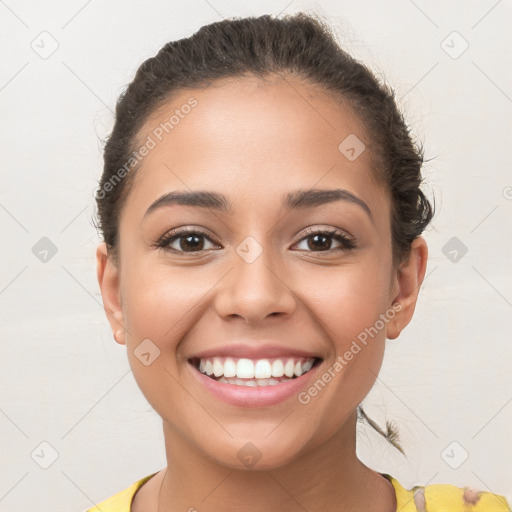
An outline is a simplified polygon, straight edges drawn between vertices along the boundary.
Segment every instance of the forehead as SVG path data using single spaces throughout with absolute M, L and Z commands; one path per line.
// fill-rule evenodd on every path
M 161 189 L 207 189 L 244 194 L 282 197 L 282 192 L 296 184 L 304 188 L 342 186 L 361 195 L 382 196 L 382 187 L 375 179 L 372 169 L 372 142 L 367 139 L 362 122 L 352 108 L 333 94 L 293 77 L 271 77 L 264 79 L 249 76 L 241 78 L 217 81 L 204 88 L 179 90 L 149 116 L 138 135 L 137 146 L 149 141 L 151 148 L 139 164 L 133 187 L 137 197 L 146 202 L 168 190 Z M 347 145 L 361 155 L 354 159 L 354 152 L 346 154 Z
M 292 76 L 273 76 L 259 78 L 250 75 L 242 77 L 218 80 L 202 88 L 177 90 L 148 117 L 138 135 L 139 142 L 150 134 L 160 143 L 165 139 L 170 142 L 172 138 L 176 144 L 189 137 L 191 129 L 200 137 L 202 144 L 211 143 L 217 146 L 228 146 L 230 142 L 239 147 L 240 139 L 248 136 L 244 150 L 250 151 L 251 141 L 281 144 L 280 150 L 295 149 L 296 145 L 304 140 L 314 142 L 316 146 L 330 146 L 340 138 L 356 131 L 362 139 L 364 127 L 358 116 L 345 100 L 319 87 Z

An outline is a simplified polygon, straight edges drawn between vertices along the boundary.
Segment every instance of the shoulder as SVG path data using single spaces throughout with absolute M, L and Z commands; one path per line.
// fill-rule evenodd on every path
M 425 486 L 415 486 L 410 489 L 406 489 L 395 479 L 389 475 L 384 475 L 394 486 L 397 499 L 397 511 L 406 512 L 512 512 L 511 507 L 504 496 L 485 491 L 476 490 L 468 487 L 464 488 L 449 484 L 432 484 Z
M 96 505 L 94 507 L 87 510 L 84 512 L 130 512 L 132 502 L 135 495 L 142 485 L 155 475 L 158 473 L 154 473 L 137 481 L 127 488 Z

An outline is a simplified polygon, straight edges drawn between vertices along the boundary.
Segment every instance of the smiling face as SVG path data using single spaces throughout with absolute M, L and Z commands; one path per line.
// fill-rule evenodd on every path
M 123 207 L 119 222 L 119 267 L 106 257 L 103 245 L 98 250 L 98 277 L 113 330 L 125 327 L 120 343 L 126 343 L 132 371 L 145 397 L 163 419 L 167 434 L 181 439 L 184 446 L 226 466 L 243 467 L 243 447 L 250 441 L 262 456 L 257 468 L 279 467 L 339 434 L 373 385 L 381 365 L 386 337 L 394 338 L 410 319 L 424 270 L 424 258 L 410 271 L 393 267 L 389 196 L 384 186 L 374 179 L 371 146 L 356 115 L 331 95 L 296 80 L 243 80 L 219 82 L 209 88 L 181 91 L 146 121 L 138 140 L 156 139 L 157 144 L 143 159 Z M 154 132 L 193 96 L 198 104 L 159 141 Z M 357 159 L 349 159 L 337 146 L 350 135 L 355 135 L 367 146 Z M 371 326 L 377 331 L 349 358 L 344 356 Z M 382 320 L 397 299 L 408 305 Z M 250 379 L 255 366 L 258 380 Z

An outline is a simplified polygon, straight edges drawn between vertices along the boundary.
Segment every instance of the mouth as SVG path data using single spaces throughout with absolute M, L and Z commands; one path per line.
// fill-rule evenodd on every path
M 219 357 L 190 358 L 189 362 L 196 370 L 205 376 L 219 383 L 247 387 L 260 387 L 273 386 L 296 379 L 306 374 L 321 363 L 322 359 L 318 357 L 287 357 L 254 359 L 217 356 Z

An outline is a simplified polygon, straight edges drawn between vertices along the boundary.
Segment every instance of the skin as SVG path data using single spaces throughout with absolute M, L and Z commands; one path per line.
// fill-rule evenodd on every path
M 162 108 L 152 114 L 138 135 L 141 142 L 192 95 L 199 103 L 143 160 L 119 218 L 119 260 L 115 262 L 102 243 L 97 248 L 97 274 L 107 316 L 118 343 L 125 344 L 135 379 L 147 400 L 162 418 L 168 466 L 147 482 L 135 496 L 131 511 L 184 510 L 236 512 L 303 511 L 327 512 L 360 511 L 395 512 L 395 494 L 391 484 L 356 457 L 356 408 L 372 388 L 382 364 L 386 338 L 395 339 L 411 320 L 426 266 L 427 246 L 422 236 L 413 241 L 409 259 L 393 265 L 389 197 L 384 185 L 374 178 L 371 140 L 367 139 L 357 114 L 327 92 L 290 77 L 263 80 L 248 78 L 218 82 L 203 89 L 180 91 Z M 194 379 L 188 358 L 202 350 L 242 342 L 259 344 L 270 339 L 282 346 L 312 351 L 324 359 L 316 371 L 320 377 L 355 339 L 398 301 L 403 309 L 305 406 L 294 398 L 270 407 L 244 408 L 217 401 Z M 233 205 L 233 215 L 191 206 L 169 205 L 144 217 L 147 208 L 163 194 L 174 191 L 205 190 L 226 194 Z M 345 189 L 364 201 L 371 210 L 371 218 L 359 204 L 339 200 L 304 210 L 288 211 L 281 207 L 282 196 L 297 189 Z M 193 252 L 183 239 L 172 242 L 173 249 L 190 252 L 172 253 L 151 245 L 162 235 L 180 226 L 192 226 L 207 232 L 202 253 Z M 340 243 L 330 237 L 331 250 L 319 250 L 303 232 L 308 226 L 342 229 L 356 240 L 356 249 L 338 250 Z M 356 134 L 368 148 L 355 161 L 349 161 L 337 147 L 350 134 Z M 159 348 L 161 354 L 147 367 L 138 360 L 133 351 L 147 337 Z M 248 235 L 257 240 L 264 252 L 249 264 L 235 250 Z M 244 467 L 236 453 L 250 441 L 263 456 L 252 469 Z

